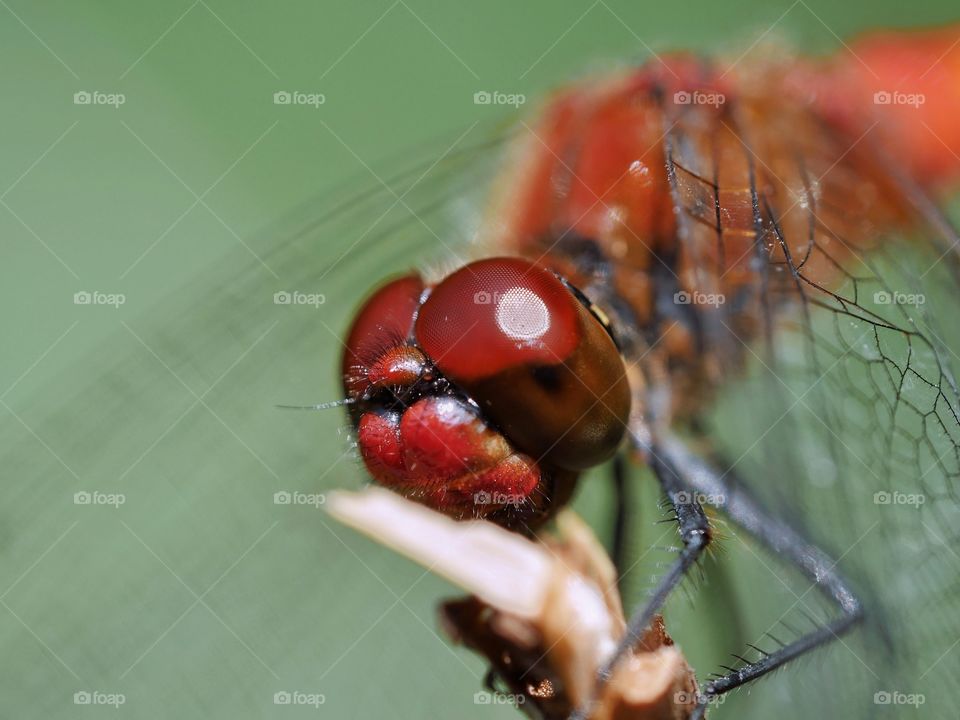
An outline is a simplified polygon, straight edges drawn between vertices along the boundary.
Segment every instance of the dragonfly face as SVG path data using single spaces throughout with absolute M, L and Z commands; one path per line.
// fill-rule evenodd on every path
M 624 434 L 630 408 L 630 393 L 619 351 L 606 327 L 581 296 L 551 272 L 519 258 L 493 258 L 467 264 L 429 289 L 418 276 L 405 276 L 378 289 L 360 310 L 349 333 L 343 360 L 344 386 L 364 463 L 376 481 L 454 517 L 488 517 L 512 526 L 540 519 L 561 504 L 578 472 L 612 457 Z

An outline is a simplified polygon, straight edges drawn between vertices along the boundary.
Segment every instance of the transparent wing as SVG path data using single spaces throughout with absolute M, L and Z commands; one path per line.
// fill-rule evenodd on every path
M 960 673 L 960 597 L 956 592 L 960 561 L 956 551 L 960 511 L 960 399 L 955 378 L 960 345 L 955 318 L 960 295 L 949 227 L 930 211 L 922 192 L 885 167 L 873 138 L 841 139 L 811 117 L 746 101 L 735 109 L 687 109 L 670 135 L 684 248 L 691 254 L 713 258 L 705 272 L 727 292 L 728 304 L 713 319 L 728 331 L 714 347 L 730 375 L 709 429 L 731 474 L 744 479 L 772 510 L 787 517 L 832 554 L 863 595 L 869 612 L 866 627 L 831 647 L 826 658 L 801 665 L 717 712 L 718 717 L 808 717 L 817 712 L 833 717 L 872 717 L 889 704 L 892 716 L 920 709 L 928 717 L 948 717 L 952 709 L 949 690 Z M 830 612 L 810 586 L 750 548 L 742 559 L 751 589 L 748 606 L 758 608 L 746 633 L 748 642 L 765 649 L 825 621 Z M 755 660 L 755 649 L 730 649 Z M 736 546 L 743 545 L 734 528 L 726 528 Z M 708 252 L 720 242 L 727 253 Z
M 340 409 L 311 413 L 281 411 L 276 404 L 339 399 L 340 338 L 359 299 L 385 275 L 451 259 L 469 237 L 473 190 L 486 186 L 506 134 L 499 128 L 477 127 L 439 139 L 432 147 L 361 173 L 349 188 L 329 193 L 248 242 L 273 273 L 240 248 L 171 294 L 146 317 L 124 317 L 112 339 L 24 407 L 0 425 L 4 478 L 3 557 L 8 590 L 0 626 L 6 653 L 34 669 L 27 676 L 40 685 L 0 679 L 0 695 L 18 707 L 37 707 L 38 714 L 62 713 L 77 690 L 121 691 L 141 708 L 168 706 L 162 695 L 168 682 L 191 711 L 208 717 L 249 713 L 252 706 L 271 714 L 273 693 L 295 689 L 325 694 L 330 716 L 352 716 L 367 691 L 371 675 L 407 717 L 421 717 L 448 700 L 452 688 L 469 699 L 479 686 L 479 665 L 453 661 L 430 628 L 440 582 L 410 575 L 389 553 L 367 546 L 354 556 L 358 538 L 331 524 L 318 507 L 326 490 L 363 482 Z M 72 494 L 92 491 L 125 496 L 120 508 L 75 505 Z M 434 671 L 421 675 L 390 672 L 413 657 L 437 659 Z

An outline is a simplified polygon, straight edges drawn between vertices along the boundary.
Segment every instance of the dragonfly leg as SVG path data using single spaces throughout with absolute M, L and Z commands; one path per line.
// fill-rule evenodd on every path
M 683 548 L 667 572 L 660 580 L 646 603 L 631 616 L 627 624 L 626 631 L 612 655 L 599 670 L 597 684 L 592 698 L 572 714 L 570 720 L 585 720 L 591 715 L 594 702 L 619 661 L 634 647 L 650 625 L 654 615 L 661 607 L 674 588 L 679 584 L 710 542 L 709 522 L 695 495 L 686 489 L 679 474 L 667 463 L 653 455 L 652 468 L 675 512 Z
M 709 496 L 732 522 L 747 532 L 777 556 L 785 558 L 817 586 L 820 591 L 836 605 L 840 613 L 839 617 L 754 662 L 745 665 L 725 675 L 705 683 L 700 702 L 692 717 L 697 720 L 704 717 L 706 707 L 711 699 L 771 672 L 798 657 L 838 638 L 863 618 L 862 605 L 848 583 L 836 570 L 836 563 L 822 550 L 808 541 L 782 520 L 769 514 L 746 490 L 743 483 L 732 482 L 675 438 L 667 438 L 655 449 L 659 456 L 675 469 L 690 492 Z
M 613 489 L 613 519 L 610 555 L 618 576 L 618 582 L 622 586 L 625 570 L 627 565 L 625 555 L 629 544 L 628 539 L 628 533 L 631 521 L 632 507 L 632 499 L 627 484 L 628 471 L 625 458 L 622 454 L 617 454 L 610 464 L 610 470 Z

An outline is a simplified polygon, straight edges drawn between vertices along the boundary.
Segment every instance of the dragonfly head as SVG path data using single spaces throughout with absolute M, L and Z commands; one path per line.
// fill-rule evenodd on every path
M 630 408 L 630 391 L 617 345 L 583 296 L 550 271 L 520 258 L 494 258 L 468 263 L 430 288 L 418 275 L 407 275 L 379 287 L 360 309 L 348 334 L 343 360 L 343 380 L 362 460 L 376 481 L 453 517 L 486 517 L 508 524 L 524 516 L 540 515 L 562 497 L 579 472 L 612 457 L 623 437 Z

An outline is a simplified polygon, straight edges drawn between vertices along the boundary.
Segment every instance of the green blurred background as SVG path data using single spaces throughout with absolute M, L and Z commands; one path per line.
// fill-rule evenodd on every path
M 273 405 L 336 399 L 337 337 L 366 288 L 384 273 L 449 255 L 424 229 L 409 247 L 364 232 L 380 213 L 373 208 L 329 233 L 285 241 L 290 229 L 352 184 L 377 189 L 402 163 L 392 157 L 437 156 L 465 129 L 510 115 L 510 109 L 474 105 L 473 93 L 484 90 L 536 95 L 579 73 L 667 49 L 734 51 L 765 35 L 820 53 L 866 27 L 935 24 L 960 18 L 954 1 L 847 3 L 816 1 L 493 3 L 389 2 L 48 2 L 0 1 L 0 57 L 3 61 L 0 184 L 0 322 L 5 340 L 0 362 L 0 644 L 0 718 L 56 718 L 108 713 L 129 717 L 489 718 L 514 716 L 513 709 L 473 704 L 484 665 L 441 639 L 434 615 L 436 602 L 453 588 L 335 524 L 314 507 L 275 505 L 276 491 L 320 492 L 362 483 L 341 414 L 280 412 Z M 706 632 L 696 619 L 710 600 L 698 586 L 670 606 L 667 623 L 696 666 L 712 671 L 730 650 L 731 622 Z M 747 587 L 775 584 L 750 554 L 731 546 L 724 558 L 734 570 L 713 580 Z M 637 550 L 671 543 L 670 526 L 654 525 L 656 493 L 647 488 Z M 628 603 L 636 601 L 669 554 L 645 551 L 633 574 Z M 579 499 L 580 510 L 603 530 L 607 488 L 598 482 Z M 293 289 L 325 295 L 319 308 L 275 305 L 273 293 Z M 321 707 L 279 707 L 274 692 L 322 693 Z M 324 94 L 323 105 L 277 105 L 272 100 L 278 90 Z M 122 93 L 123 105 L 75 104 L 76 92 Z M 123 294 L 123 305 L 76 304 L 77 292 Z M 123 505 L 76 504 L 77 492 L 123 494 Z M 79 693 L 123 694 L 122 707 L 84 705 Z M 717 711 L 718 718 L 747 714 L 748 694 Z M 752 690 L 775 698 L 789 682 Z M 358 239 L 357 247 L 329 273 L 324 270 Z M 747 589 L 733 595 L 758 614 Z

